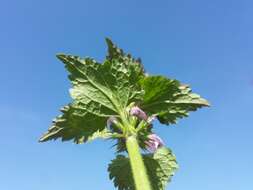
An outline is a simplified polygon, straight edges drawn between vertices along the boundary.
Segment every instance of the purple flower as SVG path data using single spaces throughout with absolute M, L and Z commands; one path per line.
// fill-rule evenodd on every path
M 143 120 L 147 120 L 148 118 L 145 112 L 138 107 L 139 106 L 135 106 L 131 108 L 130 111 L 130 115 L 132 115 L 138 117 L 138 118 Z
M 148 140 L 144 143 L 146 144 L 146 148 L 151 152 L 155 152 L 158 148 L 164 146 L 164 142 L 162 140 L 158 135 L 154 134 L 150 134 L 149 136 L 148 134 Z

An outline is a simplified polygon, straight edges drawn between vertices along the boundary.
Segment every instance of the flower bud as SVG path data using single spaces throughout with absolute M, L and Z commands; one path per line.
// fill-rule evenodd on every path
M 155 152 L 158 148 L 164 146 L 164 142 L 162 140 L 158 135 L 154 134 L 150 134 L 149 136 L 148 134 L 148 140 L 144 143 L 146 144 L 146 148 L 151 152 Z
M 131 108 L 130 111 L 130 115 L 132 115 L 138 117 L 138 118 L 143 120 L 147 120 L 148 118 L 145 112 L 138 107 L 139 106 L 135 106 Z

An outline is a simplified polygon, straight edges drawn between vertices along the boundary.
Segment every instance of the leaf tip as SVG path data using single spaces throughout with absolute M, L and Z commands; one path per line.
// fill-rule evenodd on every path
M 38 142 L 41 143 L 47 141 L 43 138 L 45 137 L 43 136 L 39 138 Z
M 108 37 L 105 37 L 105 40 L 108 45 L 108 46 L 113 44 L 112 40 Z
M 210 107 L 211 105 L 211 103 L 205 99 L 203 99 L 203 105 L 207 107 Z
M 63 60 L 65 56 L 63 53 L 57 53 L 56 56 L 59 60 Z

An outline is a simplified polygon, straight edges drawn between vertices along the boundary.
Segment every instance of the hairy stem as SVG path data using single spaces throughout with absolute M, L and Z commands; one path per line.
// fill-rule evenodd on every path
M 135 136 L 129 136 L 126 141 L 126 144 L 130 160 L 131 167 L 135 184 L 136 190 L 152 190 L 148 177 L 144 163 L 142 157 L 140 153 L 139 146 L 137 140 Z

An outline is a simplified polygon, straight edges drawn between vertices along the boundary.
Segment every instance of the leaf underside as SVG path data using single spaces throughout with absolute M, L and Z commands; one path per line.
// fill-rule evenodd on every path
M 157 116 L 159 121 L 164 124 L 172 124 L 176 123 L 177 119 L 180 118 L 186 117 L 190 111 L 194 111 L 200 108 L 205 106 L 209 106 L 209 103 L 198 95 L 192 92 L 189 86 L 180 84 L 180 82 L 176 80 L 169 79 L 165 77 L 161 76 L 149 76 L 140 80 L 139 82 L 145 92 L 145 94 L 141 103 L 141 108 L 150 115 L 154 114 Z
M 74 142 L 79 143 L 85 142 L 94 133 L 98 133 L 106 128 L 106 120 L 111 116 L 117 116 L 119 112 L 125 109 L 130 102 L 137 102 L 142 100 L 143 92 L 138 82 L 144 75 L 142 65 L 134 59 L 129 56 L 124 54 L 123 51 L 118 52 L 117 47 L 112 46 L 110 41 L 107 41 L 109 49 L 108 50 L 110 59 L 105 60 L 103 64 L 98 63 L 94 60 L 89 58 L 82 59 L 77 56 L 74 56 L 61 54 L 56 56 L 65 64 L 66 69 L 70 72 L 69 79 L 71 80 L 72 86 L 70 94 L 74 101 L 71 103 L 62 110 L 63 114 L 55 119 L 52 126 L 47 133 L 42 136 L 40 140 L 42 142 L 49 140 L 60 138 L 64 141 L 74 139 Z M 118 54 L 113 53 L 117 50 Z
M 189 111 L 194 111 L 198 108 L 209 105 L 207 101 L 196 94 L 192 93 L 190 87 L 180 84 L 179 81 L 166 78 L 162 76 L 146 76 L 142 65 L 140 61 L 133 58 L 114 45 L 111 40 L 106 39 L 108 47 L 108 54 L 105 60 L 102 64 L 95 61 L 94 59 L 62 54 L 57 55 L 57 58 L 61 60 L 64 64 L 69 73 L 69 78 L 72 85 L 70 92 L 73 101 L 61 110 L 62 114 L 54 119 L 52 126 L 48 130 L 40 139 L 40 142 L 51 140 L 55 140 L 59 138 L 63 141 L 72 140 L 76 143 L 81 143 L 85 142 L 89 139 L 93 139 L 108 136 L 104 134 L 107 119 L 112 116 L 118 116 L 130 103 L 134 102 L 138 105 L 149 115 L 156 115 L 159 121 L 164 124 L 174 124 L 180 118 L 188 116 Z

